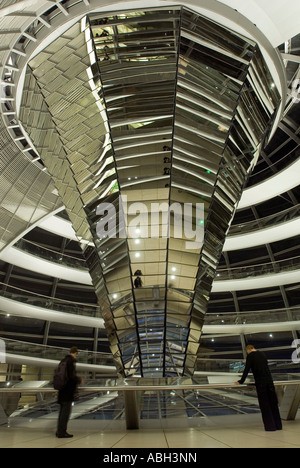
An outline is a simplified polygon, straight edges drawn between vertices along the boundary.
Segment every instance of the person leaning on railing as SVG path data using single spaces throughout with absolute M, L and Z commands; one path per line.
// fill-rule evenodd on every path
M 260 351 L 256 350 L 253 345 L 247 345 L 246 350 L 248 355 L 247 358 L 244 372 L 242 377 L 236 384 L 244 384 L 250 370 L 252 371 L 255 382 L 260 407 L 265 428 L 266 431 L 274 431 L 283 429 L 279 410 L 277 397 L 273 380 L 268 364 L 266 356 Z

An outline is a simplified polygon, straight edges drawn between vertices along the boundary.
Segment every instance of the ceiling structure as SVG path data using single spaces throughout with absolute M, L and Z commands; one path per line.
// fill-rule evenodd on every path
M 275 7 L 269 15 L 254 1 L 249 22 L 237 12 L 215 1 L 207 10 L 207 2 L 189 2 L 189 8 L 173 7 L 144 11 L 135 9 L 142 2 L 134 2 L 135 11 L 125 14 L 134 4 L 125 4 L 121 15 L 92 13 L 83 22 L 84 14 L 100 8 L 100 2 L 81 1 L 41 2 L 3 2 L 1 23 L 2 87 L 1 109 L 3 113 L 1 175 L 5 188 L 1 201 L 1 246 L 3 250 L 44 218 L 65 206 L 83 248 L 107 326 L 111 347 L 119 369 L 149 375 L 155 371 L 164 375 L 193 373 L 208 298 L 225 239 L 248 175 L 261 153 L 261 141 L 267 147 L 278 123 L 297 102 L 297 88 L 290 79 L 288 88 L 283 64 L 274 48 L 288 39 L 286 25 L 292 16 L 287 12 L 281 20 Z M 151 239 L 151 246 L 139 235 L 137 239 L 99 240 L 97 234 L 99 200 L 112 201 L 118 209 L 119 192 L 132 202 L 195 202 L 201 200 L 205 205 L 206 242 L 202 251 L 185 253 L 192 259 L 184 260 L 182 244 L 176 239 Z M 135 274 L 140 269 L 143 273 L 143 289 L 134 289 Z M 291 57 L 287 43 L 283 58 L 297 64 L 297 56 Z M 251 128 L 249 122 L 255 111 L 257 127 Z M 235 14 L 243 19 L 237 28 Z M 228 29 L 235 23 L 237 34 Z M 234 2 L 221 2 L 235 8 Z M 272 116 L 274 126 L 267 127 Z M 297 27 L 291 24 L 288 34 Z M 222 25 L 216 23 L 222 15 Z M 212 219 L 222 209 L 222 215 Z M 109 4 L 111 10 L 120 9 Z

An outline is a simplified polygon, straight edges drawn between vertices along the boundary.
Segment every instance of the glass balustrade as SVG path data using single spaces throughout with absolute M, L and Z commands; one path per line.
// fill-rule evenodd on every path
M 50 261 L 74 268 L 83 269 L 87 270 L 85 259 L 63 253 L 58 252 L 49 248 L 47 248 L 36 243 L 25 239 L 20 239 L 15 245 L 15 247 L 23 251 L 44 259 Z M 232 225 L 229 232 L 229 236 L 233 236 L 239 234 L 246 234 L 271 227 L 275 227 L 279 225 L 298 218 L 300 215 L 300 205 L 298 205 L 290 208 L 279 213 L 274 214 L 264 218 L 250 221 L 245 223 L 241 223 L 236 225 Z
M 100 307 L 96 305 L 73 302 L 45 296 L 5 284 L 0 282 L 0 288 L 2 285 L 2 291 L 0 291 L 0 296 L 13 300 L 23 302 L 27 304 L 48 309 L 67 313 L 92 317 L 97 317 L 101 318 L 101 311 Z M 300 306 L 295 307 L 255 311 L 219 313 L 207 313 L 205 320 L 205 326 L 216 325 L 214 326 L 253 324 L 260 323 L 283 323 L 289 321 L 300 321 Z M 149 317 L 154 314 L 149 312 Z
M 0 339 L 4 341 L 6 354 L 18 355 L 22 356 L 37 357 L 41 359 L 47 359 L 59 361 L 69 354 L 69 348 L 60 348 L 49 346 L 25 342 L 3 338 Z M 81 364 L 89 364 L 105 366 L 114 366 L 114 365 L 111 353 L 103 353 L 84 350 L 79 350 L 77 362 Z M 41 365 L 42 367 L 42 360 Z
M 36 243 L 25 239 L 20 239 L 15 245 L 15 247 L 23 251 L 41 258 L 52 262 L 57 263 L 74 268 L 87 270 L 86 265 L 85 259 L 63 253 L 47 248 Z
M 93 317 L 101 317 L 100 307 L 98 305 L 75 302 L 64 300 L 43 295 L 19 288 L 8 285 L 4 283 L 0 282 L 0 288 L 3 287 L 0 291 L 0 296 L 13 300 L 25 303 L 29 305 L 62 312 Z
M 296 307 L 286 308 L 272 310 L 272 309 L 267 310 L 230 313 L 220 313 L 216 314 L 212 313 L 207 314 L 205 321 L 205 325 L 219 325 L 217 326 L 228 325 L 253 324 L 258 323 L 277 323 L 291 321 L 296 321 L 300 320 L 300 306 Z
M 225 388 L 217 391 L 207 388 L 199 390 L 191 388 L 183 390 L 174 388 L 151 389 L 150 381 L 139 393 L 138 401 L 140 421 L 157 420 L 160 424 L 177 418 L 183 421 L 187 420 L 190 425 L 195 425 L 204 418 L 225 415 L 251 414 L 259 413 L 258 403 L 253 390 L 249 389 L 248 391 L 233 388 L 229 389 Z M 73 419 L 84 420 L 96 420 L 101 428 L 101 422 L 116 420 L 118 425 L 125 424 L 125 407 L 123 387 L 112 389 L 103 385 L 104 388 L 100 389 L 92 386 L 81 391 L 73 407 L 72 412 Z M 9 424 L 12 425 L 16 422 L 24 422 L 24 418 L 36 419 L 41 418 L 52 419 L 55 425 L 59 407 L 57 403 L 55 394 L 42 393 L 43 388 L 39 390 L 39 402 L 35 395 L 21 394 L 16 408 L 11 405 L 12 413 L 9 419 Z M 253 393 L 253 399 L 248 397 Z M 138 382 L 135 388 L 139 389 Z
M 245 366 L 245 360 L 241 359 L 215 358 L 213 357 L 209 359 L 203 356 L 198 358 L 197 365 L 197 372 L 201 372 L 204 376 L 214 373 L 218 380 L 218 374 L 239 374 L 243 373 Z M 299 379 L 300 370 L 299 365 L 291 360 L 290 361 L 284 360 L 270 360 L 269 363 L 270 370 L 275 381 L 282 381 L 295 379 Z M 226 377 L 226 383 L 230 383 L 231 380 Z M 249 373 L 250 381 L 254 381 Z M 232 383 L 234 380 L 233 376 Z
M 250 221 L 249 222 L 232 225 L 229 232 L 229 236 L 240 234 L 247 234 L 256 231 L 271 227 L 275 227 L 280 224 L 282 224 L 300 217 L 300 205 L 298 205 L 290 208 L 279 213 L 276 213 L 267 217 Z
M 239 279 L 289 271 L 297 270 L 300 266 L 300 257 L 295 257 L 289 259 L 260 264 L 228 268 L 219 268 L 217 271 L 216 280 Z M 16 247 L 47 260 L 51 261 L 75 268 L 86 270 L 85 260 L 52 251 L 41 247 L 34 243 L 22 239 L 16 245 Z M 262 220 L 257 220 L 244 224 L 233 226 L 230 235 L 254 231 L 272 225 L 275 217 L 271 216 Z M 283 214 L 282 222 L 286 222 L 290 219 L 294 219 L 294 215 L 300 213 L 300 207 L 297 206 Z M 155 277 L 157 284 L 157 277 Z
M 300 269 L 300 256 L 293 258 L 267 263 L 251 265 L 229 268 L 225 269 L 221 268 L 217 270 L 216 281 L 222 281 L 231 279 L 246 279 L 252 277 L 262 276 L 276 273 L 281 273 L 289 271 L 294 271 Z
M 234 382 L 237 378 L 236 369 L 232 369 L 232 382 L 220 384 L 207 384 L 207 378 L 203 377 L 196 378 L 118 379 L 100 379 L 96 381 L 90 380 L 80 390 L 72 410 L 73 419 L 82 420 L 97 420 L 97 424 L 101 427 L 101 422 L 115 421 L 118 426 L 125 424 L 126 415 L 125 410 L 124 391 L 138 391 L 138 416 L 141 422 L 151 420 L 164 424 L 175 423 L 179 420 L 184 421 L 191 427 L 201 424 L 204 418 L 209 418 L 217 416 L 260 414 L 255 386 L 235 386 Z M 11 405 L 5 409 L 10 416 L 8 421 L 8 425 L 18 424 L 28 418 L 32 421 L 36 418 L 45 418 L 50 423 L 56 424 L 59 407 L 56 401 L 56 394 L 48 383 L 37 389 L 24 389 L 20 393 L 20 386 L 14 387 L 13 383 L 3 382 L 0 386 L 0 397 L 5 394 L 11 396 L 9 403 Z M 299 379 L 292 373 L 286 374 L 284 380 L 282 374 L 274 375 L 279 396 L 287 385 L 299 385 Z

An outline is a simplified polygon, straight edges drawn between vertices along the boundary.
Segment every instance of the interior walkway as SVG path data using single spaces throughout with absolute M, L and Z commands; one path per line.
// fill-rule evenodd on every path
M 262 426 L 260 415 L 249 415 L 247 416 L 235 416 L 206 419 L 200 420 L 198 428 L 181 427 L 170 420 L 164 428 L 151 428 L 151 423 L 145 421 L 143 429 L 131 431 L 122 428 L 122 423 L 108 422 L 106 425 L 98 421 L 70 421 L 68 430 L 75 436 L 71 439 L 57 439 L 54 434 L 55 430 L 55 422 L 49 423 L 35 420 L 31 422 L 24 420 L 15 424 L 11 427 L 0 426 L 0 448 L 110 448 L 114 449 L 135 448 L 177 449 L 182 448 L 190 449 L 195 448 L 300 448 L 300 416 L 295 421 L 283 422 L 283 431 L 265 432 Z M 98 428 L 101 423 L 102 429 Z

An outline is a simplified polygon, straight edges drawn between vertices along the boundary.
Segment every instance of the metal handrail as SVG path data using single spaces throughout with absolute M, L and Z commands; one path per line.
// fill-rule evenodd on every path
M 78 392 L 83 393 L 117 391 L 158 391 L 171 390 L 199 390 L 222 389 L 234 388 L 236 389 L 241 388 L 254 387 L 255 383 L 246 383 L 238 386 L 235 382 L 232 383 L 192 384 L 182 384 L 152 385 L 132 385 L 128 384 L 118 385 L 109 385 L 85 387 L 78 387 Z M 16 387 L 14 388 L 0 388 L 0 393 L 57 393 L 58 391 L 53 388 L 28 388 Z M 274 381 L 274 386 L 281 386 L 300 385 L 300 380 L 285 380 L 281 381 Z M 238 378 L 240 374 L 233 374 Z
M 298 219 L 300 215 L 300 206 L 299 204 L 281 212 L 273 214 L 269 216 L 259 219 L 257 219 L 232 225 L 229 231 L 229 237 L 240 234 L 246 234 L 270 227 L 275 227 L 282 224 L 292 220 Z
M 87 270 L 86 264 L 86 260 L 83 258 L 76 257 L 69 254 L 63 253 L 52 249 L 48 247 L 44 246 L 32 241 L 22 238 L 13 246 L 25 252 L 35 255 L 43 259 L 67 266 L 84 270 Z
M 228 268 L 218 268 L 217 273 L 216 281 L 223 281 L 227 279 L 245 279 L 251 277 L 255 277 L 269 274 L 274 273 L 278 274 L 287 271 L 295 271 L 299 269 L 300 265 L 300 256 L 296 256 L 291 258 L 270 262 L 258 264 L 242 265 L 237 267 L 232 266 Z
M 2 282 L 0 282 L 0 297 L 1 297 L 19 302 L 29 305 L 35 306 L 39 306 L 47 310 L 62 311 L 68 313 L 73 313 L 77 315 L 81 315 L 93 317 L 101 317 L 101 307 L 97 304 L 78 302 L 58 298 L 44 295 L 39 293 L 27 290 Z
M 29 299 L 44 300 L 45 302 L 44 308 L 46 309 L 55 310 L 61 306 L 65 306 L 67 313 L 86 316 L 85 309 L 93 311 L 90 317 L 94 317 L 94 315 L 101 317 L 100 306 L 97 304 L 78 302 L 48 296 L 14 286 L 8 284 L 0 281 L 0 287 L 2 286 L 3 290 L 0 290 L 0 297 L 18 301 L 17 293 L 21 293 L 19 298 L 26 298 L 26 304 L 30 304 Z M 218 322 L 218 325 L 223 324 L 241 324 L 246 319 L 248 324 L 250 323 L 266 323 L 269 316 L 270 316 L 274 322 L 274 315 L 285 314 L 290 313 L 291 315 L 300 313 L 300 306 L 293 306 L 286 308 L 268 309 L 241 311 L 243 312 L 211 312 L 206 315 L 205 322 L 206 325 Z M 290 321 L 291 319 L 288 315 L 284 321 L 282 316 L 278 322 Z M 6 290 L 8 289 L 17 292 L 13 299 L 11 296 L 13 294 Z M 292 320 L 298 320 L 298 316 L 297 316 Z M 262 318 L 266 319 L 261 322 L 259 320 Z M 254 316 L 257 320 L 253 320 Z
M 205 317 L 205 325 L 211 325 L 215 324 L 219 326 L 227 324 L 234 325 L 245 324 L 270 323 L 270 321 L 278 323 L 286 322 L 289 321 L 298 320 L 298 314 L 300 314 L 300 306 L 296 306 L 292 307 L 275 309 L 253 310 L 238 312 L 219 312 L 207 313 Z
M 18 356 L 18 355 L 22 355 L 22 357 L 33 357 L 38 356 L 42 365 L 42 360 L 46 358 L 53 358 L 59 361 L 65 357 L 69 352 L 69 348 L 66 348 L 54 346 L 40 344 L 23 341 L 15 340 L 9 338 L 1 337 L 1 341 L 5 342 L 6 348 L 6 353 Z M 104 363 L 113 363 L 113 355 L 109 352 L 104 352 L 85 350 L 79 349 L 79 352 L 77 360 L 78 364 L 96 364 L 97 362 Z

